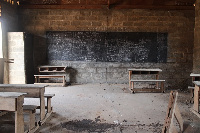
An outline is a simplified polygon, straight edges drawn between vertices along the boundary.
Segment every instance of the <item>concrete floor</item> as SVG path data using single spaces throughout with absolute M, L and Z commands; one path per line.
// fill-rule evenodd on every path
M 85 133 L 160 133 L 164 122 L 165 117 L 168 104 L 169 96 L 169 91 L 165 93 L 139 93 L 131 94 L 128 90 L 128 84 L 83 84 L 81 85 L 73 85 L 66 87 L 47 87 L 44 93 L 53 93 L 56 95 L 52 99 L 52 104 L 54 113 L 50 117 L 37 131 L 37 133 L 78 133 L 76 132 Z M 178 103 L 184 120 L 197 122 L 200 121 L 198 117 L 191 112 L 190 109 L 193 105 L 189 103 L 190 94 L 188 93 L 179 92 Z M 38 99 L 25 99 L 25 104 L 34 104 L 39 102 Z

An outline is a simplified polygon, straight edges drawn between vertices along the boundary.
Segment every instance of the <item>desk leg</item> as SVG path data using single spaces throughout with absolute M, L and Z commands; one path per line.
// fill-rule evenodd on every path
M 159 83 L 157 81 L 156 83 L 156 87 L 158 90 L 159 86 Z M 156 80 L 160 79 L 159 78 L 159 74 L 156 74 Z
M 40 102 L 40 120 L 42 121 L 45 117 L 45 102 L 44 95 L 44 91 L 41 91 Z
M 15 133 L 24 133 L 24 123 L 23 110 L 24 96 L 21 96 L 16 99 L 17 101 L 16 102 L 17 104 L 15 114 Z
M 194 103 L 193 108 L 198 114 L 199 112 L 199 87 L 195 85 L 194 94 Z
M 63 86 L 67 85 L 66 84 L 65 76 L 63 76 Z
M 131 88 L 131 80 L 130 82 L 131 79 L 132 71 L 129 71 L 129 88 Z
M 163 92 L 165 92 L 164 87 L 164 82 L 161 82 L 161 92 L 165 93 Z
M 38 83 L 37 76 L 35 76 L 35 83 Z

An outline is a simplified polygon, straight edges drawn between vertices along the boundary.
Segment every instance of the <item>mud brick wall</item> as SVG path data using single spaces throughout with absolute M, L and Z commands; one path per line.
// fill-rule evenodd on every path
M 166 81 L 165 85 L 167 89 L 187 89 L 187 86 L 191 84 L 191 80 L 189 75 L 192 71 L 193 65 L 193 56 L 194 36 L 195 12 L 192 10 L 149 10 L 137 9 L 115 10 L 76 10 L 54 9 L 20 9 L 20 19 L 21 30 L 35 35 L 34 43 L 35 61 L 36 65 L 41 65 L 45 64 L 50 65 L 64 65 L 70 67 L 68 71 L 70 79 L 66 79 L 77 83 L 128 83 L 128 68 L 159 68 L 163 70 L 160 76 L 160 79 L 165 79 Z M 58 60 L 48 61 L 46 57 L 46 31 L 92 31 L 125 32 L 168 32 L 168 46 L 167 63 L 127 63 L 113 62 L 115 63 L 107 62 L 89 62 L 67 61 L 62 61 Z
M 200 1 L 197 0 L 195 6 L 195 23 L 194 38 L 194 51 L 193 66 L 193 72 L 196 73 L 200 73 L 200 51 L 199 53 L 200 47 L 200 37 L 199 39 L 200 33 Z

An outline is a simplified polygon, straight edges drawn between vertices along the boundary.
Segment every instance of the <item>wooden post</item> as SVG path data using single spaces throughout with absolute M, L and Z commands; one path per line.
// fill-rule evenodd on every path
M 132 82 L 132 89 L 134 89 L 134 82 Z
M 45 117 L 45 102 L 44 95 L 45 89 L 43 88 L 44 89 L 40 89 L 40 118 L 41 116 L 40 120 L 42 121 Z
M 133 71 L 129 70 L 129 88 L 131 88 L 131 80 L 130 82 L 131 78 L 132 72 Z
M 199 86 L 195 85 L 194 94 L 194 102 L 193 109 L 197 112 L 199 113 Z
M 160 79 L 159 78 L 159 71 L 157 75 L 156 73 L 156 80 Z M 159 84 L 160 83 L 156 82 L 156 88 L 158 88 Z
M 164 88 L 164 82 L 161 82 L 161 91 L 164 92 L 165 91 Z
M 66 83 L 65 80 L 65 76 L 63 76 L 63 85 L 64 87 Z
M 47 97 L 47 113 L 50 113 L 51 111 L 51 107 L 52 109 L 51 104 L 51 98 Z
M 20 96 L 16 99 L 17 106 L 16 104 L 15 119 L 15 133 L 23 133 L 24 131 L 24 123 L 23 110 L 24 96 L 22 95 Z

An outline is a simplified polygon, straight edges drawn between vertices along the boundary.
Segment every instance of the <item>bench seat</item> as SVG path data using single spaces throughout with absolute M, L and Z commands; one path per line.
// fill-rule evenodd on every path
M 165 80 L 142 80 L 138 79 L 140 80 L 129 80 L 132 82 L 165 82 Z
M 55 94 L 44 94 L 44 97 L 47 98 L 47 113 L 48 113 L 52 112 L 51 99 L 54 95 L 55 97 Z
M 32 133 L 36 131 L 39 127 L 38 123 L 36 121 L 36 112 L 37 106 L 33 105 L 23 105 L 23 112 L 27 113 L 29 116 L 29 127 L 28 132 Z
M 67 75 L 35 75 L 33 76 L 44 78 L 51 78 L 52 77 L 53 78 L 57 78 L 62 77 Z
M 52 113 L 51 99 L 51 98 L 55 96 L 55 94 L 44 94 L 44 97 L 47 98 L 47 104 L 46 105 L 48 106 L 45 106 L 45 109 L 47 109 L 47 113 Z M 36 107 L 39 109 L 39 106 Z
M 66 84 L 66 80 L 65 79 L 66 75 L 34 75 L 35 79 L 35 83 L 34 84 L 42 84 L 55 85 L 60 85 L 65 86 Z M 62 80 L 62 83 L 41 83 L 40 80 L 40 79 L 44 79 L 45 78 L 62 78 L 63 82 Z

